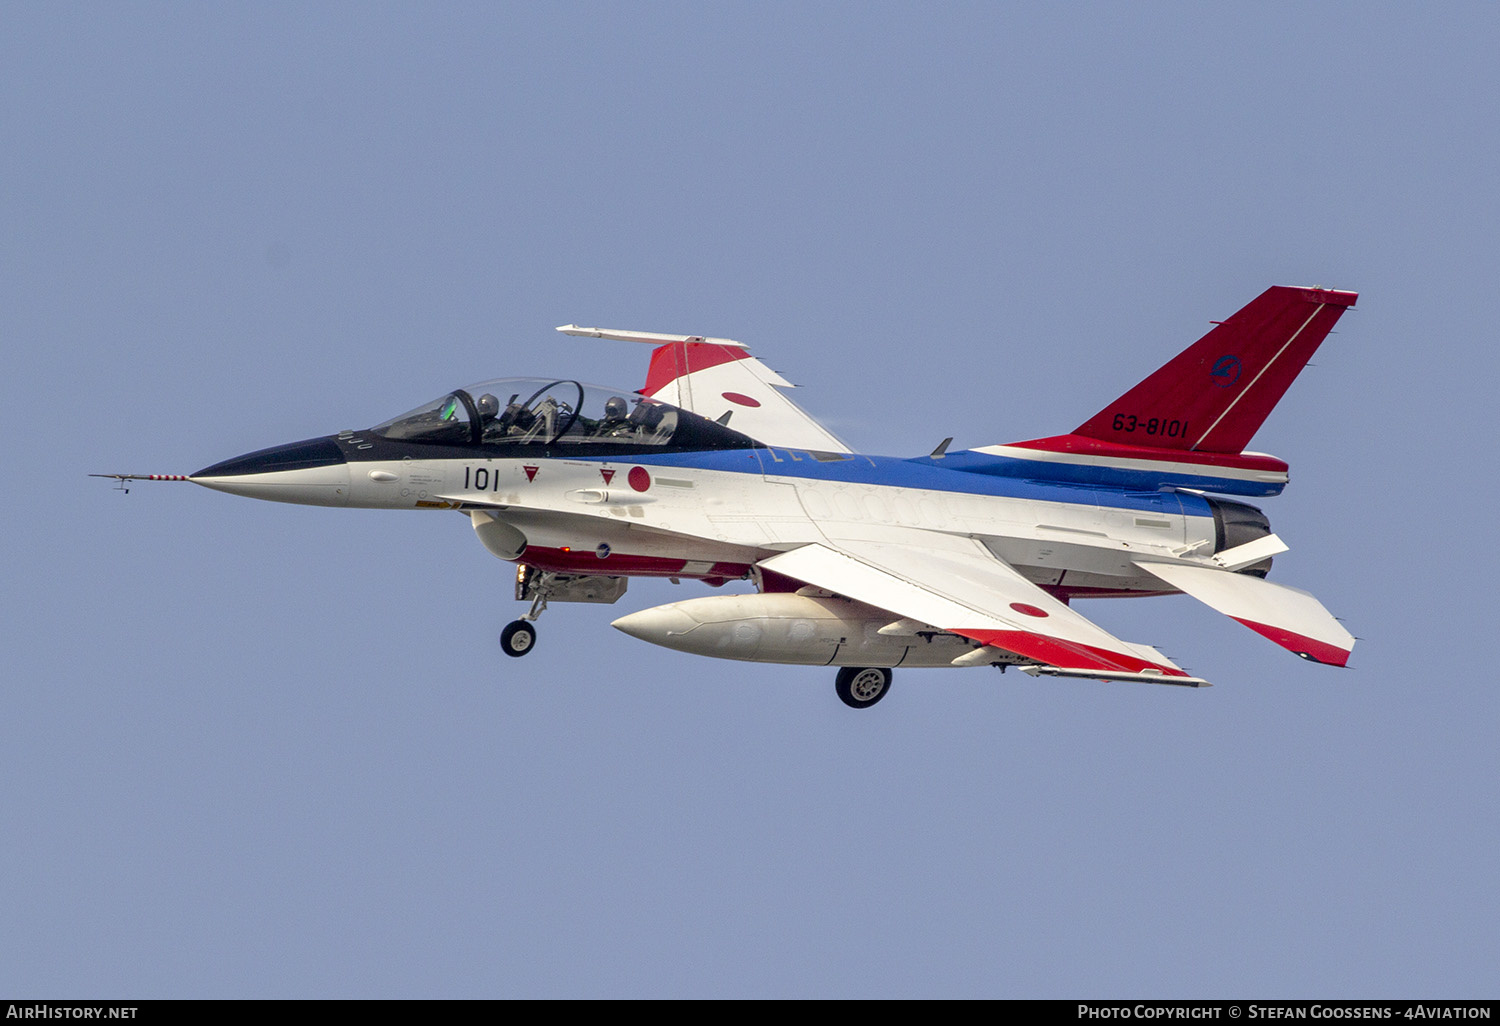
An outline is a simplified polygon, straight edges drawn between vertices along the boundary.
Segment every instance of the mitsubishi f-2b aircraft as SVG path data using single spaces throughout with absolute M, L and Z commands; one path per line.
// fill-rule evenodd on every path
M 505 653 L 523 657 L 537 642 L 535 622 L 550 602 L 616 603 L 634 576 L 750 583 L 755 592 L 698 597 L 626 614 L 612 625 L 635 638 L 685 652 L 737 660 L 837 667 L 836 692 L 850 707 L 869 707 L 886 695 L 896 667 L 1016 666 L 1028 674 L 1205 686 L 1153 648 L 1116 639 L 1077 611 L 1072 600 L 1186 593 L 1309 661 L 1344 666 L 1355 640 L 1311 594 L 1267 580 L 1273 556 L 1286 550 L 1261 510 L 1241 499 L 1276 496 L 1287 482 L 1287 463 L 1245 447 L 1356 295 L 1322 288 L 1272 287 L 1068 434 L 952 452 L 947 439 L 928 455 L 904 458 L 857 454 L 787 398 L 789 384 L 734 340 L 562 326 L 571 335 L 654 345 L 644 386 L 636 392 L 564 379 L 502 379 L 466 386 L 373 427 L 260 450 L 178 478 L 243 496 L 315 505 L 461 512 L 489 553 L 517 564 L 516 597 L 531 606 L 500 635 Z

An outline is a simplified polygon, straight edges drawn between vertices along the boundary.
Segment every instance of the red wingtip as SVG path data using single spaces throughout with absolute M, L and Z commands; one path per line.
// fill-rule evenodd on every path
M 689 341 L 668 343 L 652 351 L 645 386 L 639 391 L 646 396 L 655 396 L 677 379 L 695 371 L 701 371 L 723 364 L 749 358 L 749 351 L 741 347 Z

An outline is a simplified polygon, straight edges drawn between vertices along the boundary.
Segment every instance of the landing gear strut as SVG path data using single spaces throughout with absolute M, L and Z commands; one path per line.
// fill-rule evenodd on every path
M 884 697 L 890 687 L 894 672 L 888 668 L 870 668 L 846 667 L 839 670 L 836 680 L 836 691 L 840 699 L 848 706 L 858 709 L 868 708 Z
M 515 598 L 519 601 L 531 601 L 530 610 L 504 629 L 501 636 L 501 647 L 509 656 L 518 657 L 530 651 L 536 643 L 536 629 L 532 625 L 547 607 L 548 601 L 598 603 L 607 604 L 617 601 L 626 591 L 629 578 L 622 576 L 573 574 L 544 570 L 522 563 L 517 566 Z M 602 550 L 601 558 L 608 555 L 608 545 L 601 544 L 595 554 Z
M 530 652 L 536 644 L 537 633 L 533 623 L 546 608 L 552 582 L 556 575 L 545 571 L 538 571 L 523 564 L 518 568 L 517 583 L 517 599 L 532 598 L 531 609 L 520 618 L 507 625 L 500 635 L 501 648 L 507 655 L 518 658 Z

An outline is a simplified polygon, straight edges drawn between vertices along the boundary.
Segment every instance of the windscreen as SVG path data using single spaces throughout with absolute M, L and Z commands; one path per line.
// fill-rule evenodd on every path
M 571 380 L 523 379 L 496 379 L 459 389 L 377 426 L 373 432 L 388 439 L 445 445 L 565 445 L 598 443 L 651 446 L 669 445 L 680 421 L 678 409 L 634 394 L 627 390 L 586 384 Z

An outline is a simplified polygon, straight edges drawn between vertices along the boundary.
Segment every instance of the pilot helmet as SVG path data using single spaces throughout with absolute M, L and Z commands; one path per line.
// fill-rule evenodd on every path
M 627 404 L 624 398 L 617 396 L 613 396 L 608 399 L 605 404 L 605 413 L 606 419 L 613 420 L 625 419 L 627 415 Z
M 492 394 L 487 393 L 479 397 L 476 404 L 477 410 L 481 418 L 488 419 L 493 417 L 499 413 L 499 405 L 497 397 Z

